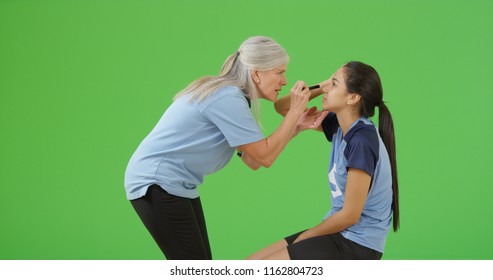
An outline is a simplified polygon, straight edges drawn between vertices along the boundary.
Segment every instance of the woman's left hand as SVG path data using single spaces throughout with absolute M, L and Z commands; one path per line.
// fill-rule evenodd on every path
M 297 124 L 297 127 L 296 131 L 297 133 L 308 129 L 317 129 L 321 124 L 321 123 L 327 115 L 329 111 L 317 111 L 317 107 L 314 106 L 305 111 L 300 118 Z

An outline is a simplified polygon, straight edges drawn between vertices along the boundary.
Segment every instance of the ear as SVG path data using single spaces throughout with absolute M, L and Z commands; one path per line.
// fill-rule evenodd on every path
M 351 93 L 349 96 L 347 103 L 349 105 L 353 105 L 358 103 L 361 99 L 361 95 L 357 93 Z
M 260 84 L 260 79 L 259 70 L 255 69 L 252 69 L 251 71 L 251 75 L 253 80 L 257 85 Z

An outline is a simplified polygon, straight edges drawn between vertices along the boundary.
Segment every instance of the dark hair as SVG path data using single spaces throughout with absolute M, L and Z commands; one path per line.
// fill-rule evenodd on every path
M 379 132 L 385 146 L 389 155 L 392 175 L 392 182 L 393 198 L 392 202 L 393 218 L 393 228 L 396 232 L 399 227 L 399 214 L 398 185 L 396 155 L 394 127 L 392 117 L 389 110 L 383 101 L 383 91 L 380 77 L 374 68 L 361 62 L 355 61 L 351 61 L 344 65 L 345 73 L 346 87 L 350 93 L 357 93 L 361 96 L 361 100 L 359 110 L 360 115 L 364 117 L 372 117 L 375 113 L 375 107 L 379 107 Z

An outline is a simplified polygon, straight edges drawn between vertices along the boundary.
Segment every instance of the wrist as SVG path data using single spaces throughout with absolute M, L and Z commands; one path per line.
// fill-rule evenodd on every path
M 286 116 L 290 114 L 291 115 L 297 119 L 303 114 L 306 109 L 305 107 L 303 108 L 289 108 L 291 109 L 287 112 Z
M 294 138 L 299 134 L 300 130 L 296 128 L 291 135 L 290 140 Z

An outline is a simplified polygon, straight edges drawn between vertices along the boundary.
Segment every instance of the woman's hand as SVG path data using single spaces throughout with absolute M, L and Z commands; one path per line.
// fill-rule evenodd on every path
M 290 94 L 285 95 L 274 103 L 274 107 L 277 113 L 278 113 L 283 116 L 286 116 L 287 112 L 290 110 L 291 106 L 291 96 L 293 92 L 294 92 L 296 88 L 296 83 L 291 90 Z M 308 92 L 309 101 L 323 94 L 323 88 L 330 84 L 330 80 L 325 80 L 319 83 L 320 87 L 321 88 L 314 89 Z M 304 86 L 306 89 L 306 84 Z
M 315 106 L 314 106 L 304 112 L 300 118 L 297 125 L 297 132 L 300 132 L 304 130 L 311 129 L 315 129 L 319 128 L 323 120 L 324 120 L 328 113 L 328 111 L 317 111 L 317 107 Z
M 290 91 L 291 100 L 290 104 L 290 108 L 289 111 L 294 113 L 299 116 L 305 112 L 306 106 L 309 100 L 310 94 L 310 92 L 307 85 L 302 81 L 297 81 Z

